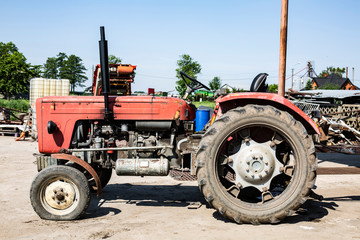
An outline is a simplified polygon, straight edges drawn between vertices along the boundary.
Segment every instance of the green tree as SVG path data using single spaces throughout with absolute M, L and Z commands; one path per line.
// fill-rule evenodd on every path
M 216 90 L 220 89 L 222 81 L 221 81 L 220 77 L 215 77 L 209 82 L 209 86 L 212 91 L 216 91 Z
M 307 90 L 312 90 L 312 80 L 308 80 L 304 89 Z
M 345 68 L 341 68 L 337 67 L 337 68 L 330 66 L 331 67 L 327 67 L 325 71 L 324 69 L 319 75 L 319 77 L 323 78 L 331 74 L 336 74 L 341 77 L 342 77 L 342 76 L 345 72 Z
M 329 90 L 339 90 L 340 88 L 340 86 L 336 84 L 330 83 L 325 84 L 323 87 L 322 87 L 318 89 Z
M 268 88 L 270 93 L 277 93 L 278 91 L 278 85 L 276 84 L 272 84 L 268 86 L 270 87 Z
M 71 88 L 69 91 L 74 92 L 76 87 L 84 87 L 83 83 L 87 80 L 85 73 L 86 69 L 84 66 L 81 58 L 75 55 L 66 56 L 67 54 L 60 52 L 56 57 L 52 57 L 48 58 L 46 62 L 43 66 L 43 78 L 62 79 L 69 79 Z
M 29 88 L 29 78 L 39 76 L 40 72 L 39 66 L 33 66 L 25 61 L 27 61 L 24 55 L 18 51 L 16 45 L 11 42 L 7 43 L 0 42 L 0 92 L 9 100 L 12 95 L 20 93 L 24 93 L 28 92 Z
M 120 64 L 122 61 L 122 59 L 117 57 L 114 55 L 109 55 L 108 58 L 108 63 L 111 64 Z
M 85 74 L 86 69 L 84 66 L 80 57 L 74 55 L 70 55 L 67 59 L 63 61 L 63 66 L 64 67 L 60 68 L 59 75 L 61 78 L 68 79 L 70 80 L 71 92 L 74 92 L 76 87 L 84 87 L 83 83 L 87 80 L 87 78 Z
M 198 62 L 193 60 L 189 55 L 185 54 L 184 54 L 180 56 L 180 60 L 177 61 L 177 65 L 178 67 L 176 70 L 176 77 L 180 80 L 176 81 L 176 85 L 177 83 L 176 89 L 179 93 L 181 97 L 185 95 L 186 87 L 180 75 L 180 72 L 183 72 L 189 76 L 195 79 L 198 77 L 196 75 L 200 73 L 201 71 L 201 66 Z M 194 84 L 189 81 L 191 80 L 186 80 L 188 84 L 192 85 Z
M 240 90 L 238 88 L 234 87 L 230 88 L 232 89 L 231 92 L 234 93 L 238 92 Z
M 58 74 L 57 78 L 62 79 L 68 79 L 66 75 L 68 70 L 67 69 L 66 62 L 68 59 L 68 57 L 65 53 L 61 52 L 60 51 L 56 58 L 56 65 Z
M 43 66 L 43 72 L 42 77 L 47 78 L 53 79 L 57 79 L 58 78 L 58 74 L 57 61 L 55 57 L 51 57 L 53 58 L 48 58 L 46 62 Z

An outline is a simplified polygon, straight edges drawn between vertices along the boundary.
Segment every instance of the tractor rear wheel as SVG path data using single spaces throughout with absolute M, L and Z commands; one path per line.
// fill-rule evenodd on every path
M 197 176 L 199 187 L 208 203 L 217 209 L 220 214 L 238 223 L 250 223 L 254 224 L 267 223 L 276 223 L 290 215 L 305 202 L 315 182 L 317 162 L 314 145 L 310 134 L 308 135 L 303 125 L 286 112 L 282 111 L 270 106 L 248 105 L 228 111 L 210 126 L 201 141 L 197 155 Z
M 35 211 L 42 219 L 53 220 L 73 220 L 78 218 L 85 213 L 90 201 L 90 191 L 88 181 L 82 172 L 70 166 L 55 165 L 57 166 L 50 166 L 39 172 L 32 183 L 30 191 L 30 197 L 31 203 Z

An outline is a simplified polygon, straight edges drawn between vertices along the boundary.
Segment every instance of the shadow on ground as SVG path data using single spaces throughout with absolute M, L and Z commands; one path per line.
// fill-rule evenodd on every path
M 94 193 L 91 202 L 85 218 L 92 218 L 104 216 L 110 214 L 118 215 L 121 211 L 118 209 L 101 206 L 105 203 L 111 203 L 134 204 L 138 206 L 161 207 L 186 207 L 190 209 L 195 209 L 199 208 L 203 205 L 208 206 L 197 186 L 182 186 L 181 184 L 175 185 L 143 185 L 121 184 L 111 184 L 104 188 L 102 196 L 98 199 Z
M 317 153 L 318 161 L 319 165 L 320 164 L 324 162 L 330 162 L 334 163 L 341 164 L 353 167 L 360 167 L 360 160 L 359 155 L 353 155 L 338 153 Z
M 85 218 L 95 218 L 111 214 L 116 215 L 122 212 L 117 208 L 107 207 L 101 206 L 105 203 L 111 203 L 134 204 L 138 206 L 161 207 L 186 207 L 190 209 L 197 209 L 204 205 L 208 208 L 211 208 L 204 199 L 197 186 L 167 185 L 143 185 L 121 184 L 109 184 L 104 190 L 103 195 L 98 199 L 94 194 L 91 203 L 86 215 Z M 321 222 L 322 218 L 328 215 L 330 211 L 336 211 L 336 209 L 342 201 L 360 201 L 360 196 L 342 196 L 344 197 L 325 198 L 321 201 L 310 199 L 299 208 L 294 215 L 288 217 L 280 223 L 292 224 L 302 222 Z M 230 222 L 230 221 L 217 212 L 214 212 L 213 217 L 218 220 L 225 222 Z

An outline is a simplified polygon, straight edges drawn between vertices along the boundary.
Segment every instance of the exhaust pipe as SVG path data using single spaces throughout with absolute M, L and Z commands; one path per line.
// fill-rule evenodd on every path
M 108 49 L 107 42 L 105 39 L 105 33 L 104 26 L 100 26 L 100 32 L 101 40 L 99 41 L 100 61 L 101 70 L 102 78 L 102 90 L 101 90 L 104 96 L 104 102 L 105 106 L 104 117 L 105 120 L 110 120 L 112 117 L 112 113 L 109 108 L 109 96 L 108 98 L 110 88 L 109 81 L 109 75 L 108 54 Z

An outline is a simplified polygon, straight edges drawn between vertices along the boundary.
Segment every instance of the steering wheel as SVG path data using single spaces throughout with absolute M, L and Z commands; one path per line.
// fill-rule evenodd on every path
M 186 99 L 190 93 L 194 91 L 199 89 L 204 88 L 207 90 L 210 90 L 210 88 L 205 85 L 204 84 L 189 76 L 183 72 L 179 72 L 182 79 L 186 87 L 186 91 L 184 96 L 183 99 Z M 191 86 L 187 83 L 185 78 L 189 79 L 190 81 L 194 83 L 194 84 L 195 85 Z

